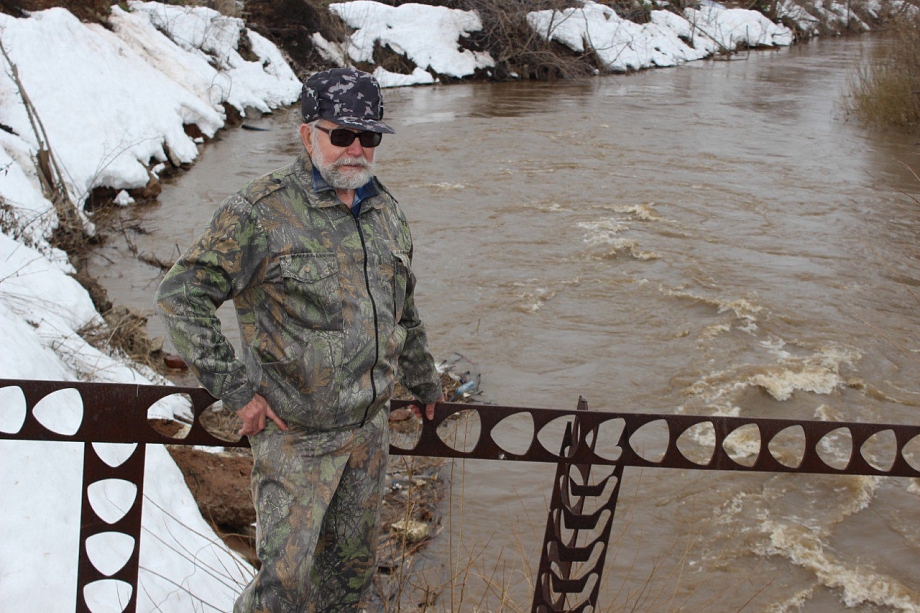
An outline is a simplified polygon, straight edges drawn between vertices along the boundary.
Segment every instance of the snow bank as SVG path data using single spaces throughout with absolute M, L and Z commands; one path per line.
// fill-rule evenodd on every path
M 193 123 L 204 136 L 212 136 L 225 122 L 225 103 L 244 113 L 248 106 L 264 111 L 297 101 L 301 85 L 278 51 L 258 35 L 245 30 L 239 20 L 229 20 L 210 10 L 131 2 L 132 14 L 115 6 L 112 10 L 112 30 L 79 21 L 65 9 L 48 9 L 23 20 L 0 14 L 3 44 L 42 123 L 53 152 L 66 172 L 73 201 L 82 202 L 94 187 L 141 188 L 151 179 L 151 161 L 186 165 L 197 158 L 199 147 L 184 127 Z M 34 151 L 39 145 L 16 86 L 5 70 L 0 75 L 0 121 Z M 244 31 L 257 58 L 246 62 L 236 50 Z M 217 42 L 205 43 L 204 31 L 215 36 Z M 0 185 L 0 196 L 9 192 Z M 184 42 L 178 45 L 168 34 Z M 9 195 L 18 201 L 19 191 Z M 174 25 L 180 34 L 171 33 Z
M 752 47 L 790 45 L 793 39 L 792 31 L 769 20 L 760 13 L 752 10 L 728 9 L 709 2 L 699 10 L 686 9 L 683 14 L 660 10 L 652 11 L 650 23 L 638 24 L 621 17 L 609 6 L 586 0 L 581 7 L 530 12 L 527 16 L 529 26 L 546 40 L 556 41 L 579 53 L 593 51 L 607 71 L 621 71 L 668 66 L 705 58 L 722 51 L 733 51 L 742 45 Z M 404 57 L 416 67 L 411 75 L 394 74 L 377 67 L 376 73 L 384 87 L 434 83 L 439 75 L 461 78 L 494 67 L 490 54 L 463 49 L 463 38 L 484 27 L 476 13 L 443 7 L 409 3 L 395 7 L 368 0 L 331 4 L 329 9 L 354 30 L 343 44 L 329 42 L 318 33 L 312 34 L 312 42 L 329 62 L 341 66 L 351 63 L 374 64 L 374 49 L 385 48 Z M 804 23 L 810 15 L 803 10 L 798 17 Z
M 528 14 L 528 24 L 545 39 L 556 41 L 580 53 L 592 50 L 604 66 L 611 71 L 639 70 L 644 68 L 671 66 L 708 57 L 720 51 L 734 51 L 741 45 L 753 47 L 790 45 L 793 40 L 793 32 L 784 26 L 775 24 L 758 12 L 744 9 L 728 9 L 711 5 L 696 9 L 686 8 L 683 16 L 671 12 L 658 10 L 651 12 L 650 23 L 640 25 L 619 17 L 610 7 L 588 0 L 579 8 L 538 11 Z
M 459 78 L 473 75 L 477 71 L 491 68 L 495 63 L 489 54 L 462 48 L 460 43 L 462 38 L 483 28 L 477 13 L 443 7 L 409 3 L 394 7 L 367 0 L 359 0 L 352 2 L 330 4 L 329 9 L 355 30 L 343 46 L 331 43 L 315 33 L 313 41 L 329 60 L 341 65 L 347 61 L 374 64 L 373 54 L 376 47 L 388 47 L 391 51 L 404 56 L 417 67 L 412 75 L 400 75 L 384 71 L 378 72 L 383 87 L 433 83 L 437 74 Z

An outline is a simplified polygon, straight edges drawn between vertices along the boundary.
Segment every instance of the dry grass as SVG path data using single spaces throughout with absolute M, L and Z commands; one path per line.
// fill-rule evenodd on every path
M 151 339 L 147 333 L 147 317 L 128 307 L 116 306 L 103 313 L 106 325 L 91 325 L 78 330 L 78 334 L 93 346 L 103 351 L 113 351 L 121 352 L 134 363 L 146 365 L 156 371 L 163 371 L 162 338 Z
M 167 0 L 165 3 L 186 6 L 204 6 L 215 10 L 226 16 L 235 17 L 241 16 L 243 7 L 245 3 L 240 0 Z
M 898 128 L 920 128 L 920 10 L 913 10 L 893 19 L 893 26 L 884 39 L 867 54 L 851 82 L 848 109 L 867 123 Z

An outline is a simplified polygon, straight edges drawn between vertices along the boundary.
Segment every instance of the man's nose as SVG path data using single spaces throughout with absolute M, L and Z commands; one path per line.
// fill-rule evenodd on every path
M 348 146 L 347 150 L 348 154 L 354 157 L 364 157 L 364 150 L 360 143 L 360 138 L 355 138 L 352 143 Z

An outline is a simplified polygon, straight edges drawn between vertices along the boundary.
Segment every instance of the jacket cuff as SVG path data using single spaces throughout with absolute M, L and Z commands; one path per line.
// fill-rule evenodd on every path
M 440 382 L 436 383 L 427 383 L 416 386 L 410 389 L 410 391 L 418 400 L 427 404 L 438 401 L 442 397 L 443 391 Z
M 226 408 L 234 412 L 238 411 L 249 403 L 253 398 L 255 393 L 247 384 L 237 389 L 222 396 L 221 400 Z

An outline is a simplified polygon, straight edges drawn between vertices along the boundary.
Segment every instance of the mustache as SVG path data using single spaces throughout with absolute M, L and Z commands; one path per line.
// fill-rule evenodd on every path
M 338 168 L 344 166 L 358 166 L 365 169 L 369 168 L 370 166 L 369 162 L 363 158 L 341 158 L 332 163 L 333 168 Z

